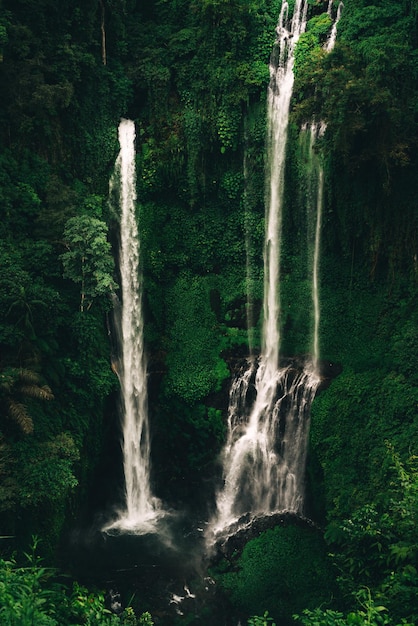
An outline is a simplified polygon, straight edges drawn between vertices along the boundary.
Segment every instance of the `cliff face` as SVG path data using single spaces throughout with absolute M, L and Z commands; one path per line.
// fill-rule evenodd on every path
M 83 254 L 77 234 L 63 236 L 69 218 L 99 220 L 102 235 L 115 246 L 117 219 L 108 206 L 108 182 L 117 151 L 117 127 L 121 115 L 135 120 L 137 130 L 138 218 L 142 240 L 146 347 L 149 358 L 153 462 L 156 487 L 166 499 L 192 501 L 203 511 L 210 491 L 202 486 L 217 473 L 215 461 L 224 440 L 228 384 L 234 363 L 248 353 L 249 333 L 255 351 L 259 350 L 263 277 L 265 129 L 268 64 L 281 2 L 254 0 L 136 2 L 42 2 L 4 0 L 0 8 L 0 84 L 1 275 L 0 280 L 0 400 L 4 409 L 0 424 L 5 460 L 0 502 L 11 532 L 20 532 L 14 520 L 19 511 L 24 535 L 37 530 L 60 536 L 67 502 L 78 481 L 77 512 L 88 489 L 105 448 L 117 429 L 114 397 L 119 384 L 111 368 L 107 319 L 111 301 L 93 284 L 90 310 L 79 311 L 82 269 L 64 280 L 60 256 L 70 250 Z M 315 148 L 323 165 L 325 179 L 320 270 L 320 356 L 340 373 L 314 402 L 308 475 L 312 515 L 322 521 L 344 518 L 356 507 L 384 496 L 387 482 L 388 441 L 403 458 L 416 453 L 417 287 L 416 181 L 417 149 L 417 2 L 370 2 L 346 0 L 334 51 L 325 54 L 323 44 L 330 32 L 328 2 L 309 2 L 308 27 L 298 46 L 287 156 L 282 258 L 283 354 L 290 358 L 309 352 L 310 295 L 306 265 L 306 163 L 300 149 L 300 126 L 313 119 L 325 121 L 327 129 Z M 31 394 L 22 380 L 22 370 L 36 377 Z M 55 398 L 38 390 L 49 385 Z M 32 419 L 33 435 L 24 430 Z

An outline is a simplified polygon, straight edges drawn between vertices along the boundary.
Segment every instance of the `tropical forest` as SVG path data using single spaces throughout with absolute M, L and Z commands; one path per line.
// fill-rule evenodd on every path
M 0 626 L 415 626 L 418 617 L 418 0 L 0 0 Z

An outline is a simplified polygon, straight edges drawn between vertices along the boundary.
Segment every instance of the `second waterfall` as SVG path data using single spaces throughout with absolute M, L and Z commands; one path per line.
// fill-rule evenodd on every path
M 119 126 L 119 137 L 120 151 L 116 161 L 114 174 L 110 182 L 111 194 L 117 196 L 120 213 L 119 261 L 122 302 L 115 305 L 115 324 L 118 341 L 118 358 L 116 368 L 119 377 L 121 390 L 120 406 L 123 438 L 122 442 L 125 483 L 125 507 L 119 512 L 117 520 L 105 527 L 105 531 L 114 530 L 139 533 L 149 532 L 162 513 L 161 502 L 152 495 L 150 484 L 150 441 L 148 417 L 147 384 L 147 370 L 143 334 L 142 291 L 142 275 L 140 263 L 140 243 L 136 215 L 135 125 L 133 121 L 123 119 Z
M 303 487 L 310 407 L 319 383 L 317 368 L 317 323 L 312 330 L 312 356 L 299 367 L 280 365 L 280 338 L 281 322 L 280 299 L 280 262 L 285 166 L 290 104 L 294 79 L 293 71 L 295 46 L 306 27 L 308 2 L 304 0 L 296 0 L 292 18 L 289 17 L 289 4 L 283 2 L 276 31 L 277 37 L 270 63 L 270 80 L 267 99 L 266 179 L 263 318 L 261 354 L 258 359 L 249 359 L 232 384 L 230 394 L 227 441 L 222 454 L 223 484 L 216 496 L 216 511 L 209 525 L 207 536 L 208 544 L 221 539 L 256 517 L 282 511 L 303 512 Z

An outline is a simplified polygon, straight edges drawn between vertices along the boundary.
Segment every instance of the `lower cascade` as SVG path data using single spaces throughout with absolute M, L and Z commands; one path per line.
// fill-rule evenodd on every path
M 222 454 L 224 474 L 224 485 L 217 495 L 217 515 L 210 528 L 215 540 L 223 539 L 253 518 L 281 511 L 288 511 L 303 514 L 303 487 L 310 409 L 319 381 L 316 371 L 308 366 L 302 370 L 291 365 L 278 369 L 267 385 L 265 378 L 265 361 L 247 363 L 232 383 L 230 394 L 227 441 Z M 251 400 L 256 392 L 256 398 L 251 405 Z

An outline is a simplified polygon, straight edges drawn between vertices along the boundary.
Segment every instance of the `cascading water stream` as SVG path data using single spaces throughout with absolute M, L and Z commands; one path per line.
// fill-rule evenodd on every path
M 323 201 L 324 175 L 322 166 L 320 165 L 318 175 L 317 203 L 317 210 L 315 234 L 314 256 L 313 260 L 312 281 L 312 295 L 314 315 L 314 321 L 312 365 L 314 372 L 318 373 L 319 369 L 319 322 L 320 318 L 319 295 L 319 265 L 320 243 L 320 237 L 322 221 Z
M 294 63 L 294 51 L 300 35 L 305 29 L 308 3 L 304 0 L 296 0 L 293 17 L 287 29 L 289 7 L 287 2 L 283 2 L 276 31 L 277 37 L 270 64 L 270 79 L 267 98 L 267 140 L 266 144 L 267 157 L 266 186 L 266 220 L 264 258 L 264 310 L 262 345 L 262 352 L 265 369 L 264 379 L 274 375 L 278 367 L 280 336 L 279 324 L 280 318 L 279 282 L 280 270 L 280 250 L 282 223 L 282 209 L 284 186 L 284 177 L 289 111 L 294 79 L 293 69 Z
M 148 532 L 156 520 L 162 513 L 160 501 L 152 495 L 150 485 L 150 442 L 147 399 L 147 368 L 143 337 L 142 293 L 140 262 L 140 242 L 136 217 L 135 125 L 133 121 L 123 119 L 119 126 L 120 151 L 116 161 L 114 174 L 110 182 L 111 190 L 116 188 L 120 210 L 120 240 L 119 261 L 122 297 L 122 302 L 115 310 L 115 325 L 118 331 L 120 357 L 116 368 L 120 380 L 121 394 L 120 404 L 123 436 L 123 462 L 125 481 L 125 508 L 118 512 L 118 519 L 104 528 L 105 532 L 113 529 L 137 533 Z
M 313 121 L 310 126 L 309 142 L 307 159 L 308 163 L 307 172 L 307 185 L 309 190 L 316 185 L 316 197 L 314 201 L 311 194 L 310 200 L 314 204 L 315 220 L 315 229 L 314 246 L 312 268 L 312 298 L 314 318 L 313 347 L 312 345 L 312 370 L 318 372 L 319 345 L 319 321 L 320 317 L 319 300 L 319 266 L 320 238 L 322 222 L 324 184 L 324 173 L 322 165 L 314 151 L 314 147 L 317 140 L 325 134 L 326 126 L 325 122 L 317 122 Z M 331 52 L 335 46 L 337 34 L 337 28 L 344 6 L 341 0 L 337 9 L 336 17 L 333 23 L 330 34 L 324 47 L 327 52 Z M 332 17 L 333 0 L 329 0 L 327 13 Z M 302 134 L 307 132 L 307 125 L 302 130 Z M 310 201 L 308 201 L 307 205 L 308 213 Z
M 293 85 L 294 50 L 300 35 L 305 30 L 308 4 L 306 0 L 296 0 L 292 18 L 289 23 L 289 8 L 287 2 L 283 2 L 276 31 L 277 37 L 270 64 L 270 80 L 267 99 L 267 142 L 265 241 L 264 252 L 264 285 L 262 351 L 258 362 L 252 358 L 232 384 L 230 393 L 227 441 L 222 455 L 224 484 L 217 496 L 215 514 L 208 527 L 206 543 L 210 544 L 230 532 L 242 518 L 286 510 L 301 512 L 303 501 L 303 479 L 305 463 L 309 408 L 318 384 L 318 376 L 311 366 L 301 372 L 292 367 L 279 368 L 280 330 L 280 301 L 279 297 L 280 257 L 285 163 L 289 113 Z
M 341 0 L 337 9 L 337 14 L 335 19 L 328 39 L 325 48 L 328 53 L 334 48 L 337 36 L 337 26 L 341 16 L 344 5 Z M 329 0 L 328 13 L 331 17 L 332 12 L 333 0 Z
M 305 182 L 306 196 L 305 200 L 307 216 L 308 236 L 307 246 L 311 279 L 311 288 L 313 327 L 311 353 L 311 367 L 314 372 L 319 372 L 319 331 L 320 313 L 319 290 L 319 268 L 324 186 L 324 174 L 322 165 L 315 151 L 315 144 L 318 138 L 322 137 L 327 127 L 323 122 L 318 123 L 312 122 L 309 127 L 305 125 L 301 128 L 300 142 L 303 155 L 306 181 Z

